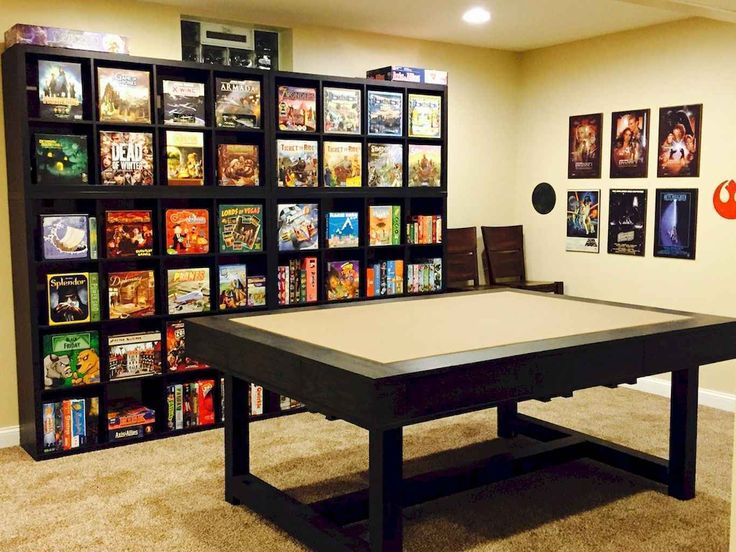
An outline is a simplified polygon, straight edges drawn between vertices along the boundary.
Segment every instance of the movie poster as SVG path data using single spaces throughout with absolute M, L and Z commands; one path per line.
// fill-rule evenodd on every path
M 611 146 L 611 153 L 610 178 L 646 178 L 648 174 L 648 150 L 650 109 L 616 112 L 612 113 Z
M 647 191 L 642 189 L 637 190 L 631 189 L 610 189 L 609 212 L 608 253 L 635 256 L 645 256 L 646 219 L 647 209 Z
M 659 118 L 659 132 L 658 177 L 699 177 L 699 158 L 702 115 L 702 104 L 661 108 Z
M 568 173 L 568 178 L 574 179 L 579 178 L 601 178 L 601 151 L 600 144 L 602 124 L 602 113 L 576 116 L 570 117 L 569 130 Z
M 698 189 L 657 189 L 656 194 L 655 223 L 655 235 L 654 256 L 688 259 L 695 259 L 697 215 L 697 205 Z
M 566 251 L 586 252 L 599 253 L 599 238 L 600 190 L 569 190 L 567 194 L 567 218 Z

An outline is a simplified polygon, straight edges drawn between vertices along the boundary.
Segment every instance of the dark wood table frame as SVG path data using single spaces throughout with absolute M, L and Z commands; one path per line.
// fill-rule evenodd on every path
M 523 343 L 386 364 L 382 364 L 229 321 L 243 314 L 189 319 L 186 323 L 188 353 L 226 371 L 225 420 L 225 499 L 232 504 L 241 504 L 266 517 L 311 548 L 328 551 L 398 551 L 402 549 L 402 508 L 579 458 L 589 458 L 658 482 L 674 497 L 683 500 L 694 498 L 697 426 L 698 366 L 736 357 L 736 320 L 725 318 L 556 296 L 554 300 L 607 304 L 687 316 L 684 320 Z M 369 430 L 369 488 L 306 505 L 251 474 L 249 466 L 248 381 L 304 402 L 309 408 Z M 637 378 L 664 372 L 672 372 L 670 418 L 669 459 L 659 458 L 518 413 L 518 401 L 566 396 L 579 389 L 635 382 Z M 528 448 L 440 471 L 403 479 L 402 428 L 407 425 L 492 407 L 498 408 L 498 436 L 508 438 L 521 434 L 537 440 Z M 367 518 L 369 530 L 368 542 L 343 527 Z M 395 301 L 442 300 L 441 296 L 430 298 L 402 298 Z M 492 290 L 471 293 L 532 293 L 520 291 Z M 326 305 L 317 309 L 348 308 L 343 305 Z

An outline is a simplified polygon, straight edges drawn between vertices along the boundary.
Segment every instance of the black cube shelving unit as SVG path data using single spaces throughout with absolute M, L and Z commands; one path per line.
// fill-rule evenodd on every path
M 220 374 L 215 368 L 186 372 L 171 372 L 121 381 L 108 380 L 105 342 L 108 335 L 124 332 L 159 330 L 165 345 L 166 322 L 192 316 L 217 315 L 217 266 L 233 262 L 233 254 L 218 252 L 217 206 L 224 203 L 257 203 L 263 206 L 263 251 L 241 255 L 238 262 L 258 266 L 266 276 L 266 306 L 237 309 L 243 312 L 279 309 L 277 283 L 278 265 L 291 257 L 315 256 L 318 260 L 318 301 L 312 305 L 326 302 L 324 279 L 328 261 L 355 259 L 360 260 L 360 300 L 378 300 L 382 297 L 366 298 L 366 269 L 369 262 L 394 259 L 404 261 L 404 281 L 409 263 L 428 257 L 445 259 L 445 244 L 415 245 L 406 243 L 406 221 L 413 215 L 441 215 L 443 237 L 447 226 L 447 88 L 442 86 L 260 70 L 16 44 L 2 54 L 2 62 L 16 346 L 21 446 L 35 459 L 44 459 L 136 442 L 109 442 L 107 436 L 107 401 L 131 386 L 157 414 L 156 430 L 144 440 L 221 427 Z M 165 131 L 179 128 L 164 124 L 160 108 L 161 80 L 167 78 L 204 82 L 206 109 L 205 126 L 181 128 L 204 133 L 205 186 L 166 186 Z M 57 389 L 43 389 L 42 342 L 44 334 L 95 330 L 100 333 L 101 383 Z M 157 177 L 153 186 L 117 187 L 100 185 L 98 131 L 123 129 L 152 132 Z M 116 124 L 98 121 L 96 75 L 98 67 L 145 69 L 151 74 L 151 124 Z M 101 321 L 52 328 L 46 325 L 46 274 L 73 271 L 98 272 L 102 315 Z M 34 180 L 33 135 L 37 133 L 87 134 L 90 184 L 76 186 L 36 185 Z M 99 427 L 97 443 L 63 451 L 43 452 L 43 402 L 99 396 Z M 97 217 L 98 259 L 73 261 L 44 261 L 39 253 L 40 214 L 84 213 Z M 83 119 L 78 121 L 46 120 L 38 117 L 37 60 L 53 60 L 81 63 L 84 89 Z M 104 275 L 113 270 L 134 270 L 140 267 L 155 270 L 157 315 L 120 321 L 104 319 L 107 291 Z M 113 209 L 144 209 L 153 211 L 156 243 L 151 257 L 120 260 L 104 258 L 104 212 Z M 215 126 L 213 89 L 217 77 L 254 79 L 261 82 L 261 129 L 224 129 Z M 201 379 L 215 379 L 215 424 L 174 431 L 166 430 L 166 385 Z M 162 217 L 169 205 L 207 208 L 210 213 L 210 253 L 180 259 L 166 254 Z M 166 269 L 189 264 L 210 268 L 211 311 L 180 315 L 166 315 Z M 276 140 L 308 138 L 319 142 L 319 188 L 278 188 Z M 319 204 L 319 248 L 295 253 L 278 251 L 277 204 L 302 202 Z M 276 89 L 280 84 L 306 84 L 317 89 L 317 132 L 297 133 L 278 130 Z M 221 143 L 256 143 L 260 149 L 260 187 L 217 187 L 217 145 Z M 328 189 L 322 186 L 322 153 L 325 140 L 360 142 L 363 150 L 362 187 Z M 362 135 L 339 135 L 322 132 L 322 90 L 325 85 L 361 90 Z M 368 89 L 398 92 L 403 95 L 403 136 L 375 137 L 367 135 L 366 98 Z M 373 141 L 402 144 L 404 152 L 403 186 L 394 188 L 367 187 L 367 144 Z M 441 139 L 408 137 L 408 93 L 438 95 L 442 100 Z M 368 205 L 400 204 L 402 211 L 401 245 L 371 248 L 367 237 Z M 433 144 L 441 146 L 441 187 L 408 187 L 408 144 Z M 325 217 L 326 211 L 354 210 L 360 212 L 360 246 L 347 249 L 326 248 Z M 300 410 L 279 411 L 279 396 L 266 390 L 263 419 Z M 442 262 L 442 283 L 446 280 Z

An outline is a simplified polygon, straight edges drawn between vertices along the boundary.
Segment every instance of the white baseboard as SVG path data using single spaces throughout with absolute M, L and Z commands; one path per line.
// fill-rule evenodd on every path
M 17 426 L 13 426 L 2 428 L 0 428 L 0 448 L 3 448 L 17 446 L 19 445 L 19 426 L 15 425 Z
M 704 388 L 700 388 L 698 392 L 698 404 L 729 412 L 736 412 L 736 395 L 721 392 Z M 633 385 L 623 385 L 625 387 L 669 398 L 670 396 L 670 382 L 665 380 L 654 377 L 645 377 L 638 380 L 637 384 Z

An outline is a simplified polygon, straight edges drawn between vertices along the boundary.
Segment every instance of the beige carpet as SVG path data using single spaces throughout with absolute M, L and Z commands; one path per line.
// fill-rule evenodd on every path
M 303 549 L 288 536 L 243 508 L 229 506 L 223 499 L 222 430 L 218 430 L 35 464 L 20 448 L 0 449 L 0 551 L 23 550 L 287 551 Z M 644 480 L 583 460 L 405 510 L 406 550 L 441 552 L 453 550 L 526 551 L 577 550 L 726 551 L 728 546 L 733 415 L 701 407 L 699 429 L 697 498 L 684 503 L 666 496 Z M 302 414 L 253 424 L 253 472 L 307 501 L 358 488 L 366 484 L 367 433 L 344 422 L 329 422 L 319 415 Z M 522 405 L 521 411 L 659 455 L 667 454 L 668 400 L 630 390 L 595 389 L 576 393 L 575 399 L 558 399 L 546 404 L 533 402 Z M 495 410 L 490 410 L 410 427 L 405 430 L 406 474 L 411 474 L 462 457 L 483 454 L 506 445 L 495 438 Z M 459 447 L 464 450 L 443 455 L 442 450 Z

